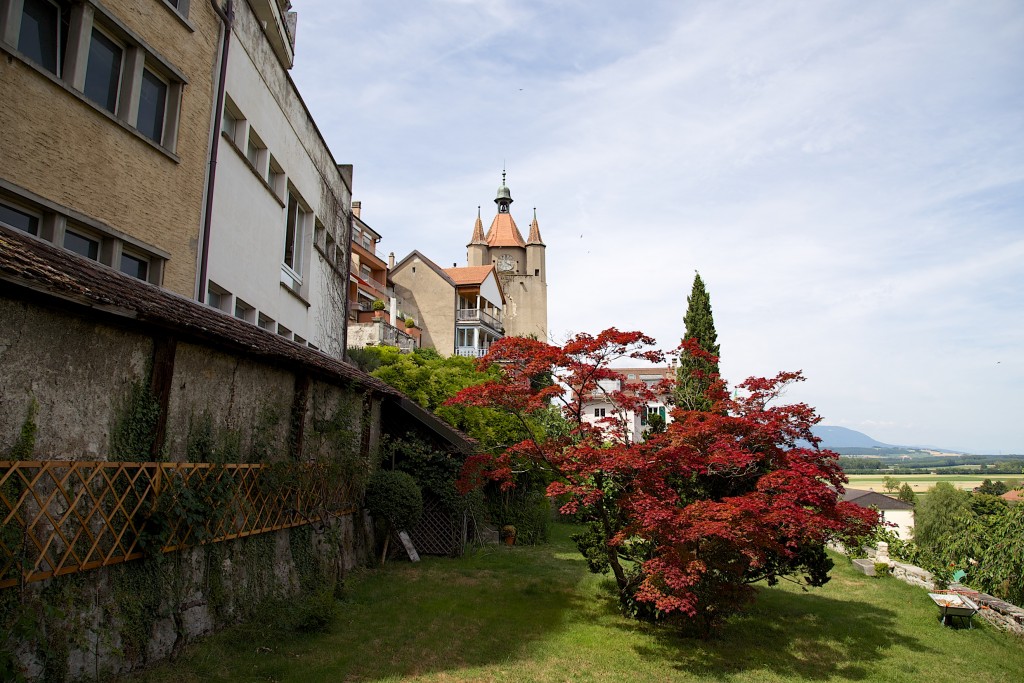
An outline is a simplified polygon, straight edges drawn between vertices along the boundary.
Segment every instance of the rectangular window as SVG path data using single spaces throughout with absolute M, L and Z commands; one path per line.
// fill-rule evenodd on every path
M 328 232 L 325 239 L 325 254 L 328 261 L 334 263 L 335 259 L 336 247 L 334 237 Z
M 25 0 L 18 39 L 18 50 L 47 70 L 56 75 L 60 75 L 63 61 L 63 54 L 66 43 L 68 15 L 60 6 L 50 0 Z
M 255 314 L 255 309 L 241 299 L 236 298 L 234 314 L 236 318 L 252 323 L 256 323 Z
M 99 30 L 93 28 L 86 71 L 84 95 L 112 113 L 116 112 L 119 94 L 124 51 L 121 47 Z
M 283 189 L 284 172 L 281 166 L 275 157 L 271 154 L 269 159 L 267 179 L 268 184 L 277 196 L 280 196 Z
M 149 263 L 147 259 L 122 252 L 120 263 L 120 271 L 131 276 L 144 281 L 148 281 L 149 267 Z
M 257 171 L 261 170 L 266 151 L 266 146 L 251 125 L 249 131 L 246 148 L 246 156 L 250 163 Z
M 158 144 L 162 143 L 164 131 L 164 124 L 166 109 L 168 85 L 164 80 L 152 71 L 147 68 L 144 70 L 141 84 L 138 117 L 136 128 L 143 134 Z
M 24 231 L 33 235 L 38 235 L 39 223 L 39 217 L 15 208 L 4 204 L 0 204 L 0 222 L 13 228 Z
M 258 327 L 273 332 L 275 329 L 275 321 L 267 316 L 261 313 L 258 318 Z
M 606 408 L 595 408 L 594 411 L 594 416 L 599 418 L 607 416 L 606 415 Z
M 302 260 L 302 238 L 306 213 L 301 206 L 299 200 L 293 192 L 289 191 L 288 196 L 284 257 L 283 261 L 295 274 L 301 274 Z
M 233 140 L 234 140 L 238 123 L 238 119 L 228 109 L 227 103 L 226 102 L 222 118 L 222 125 L 221 129 L 223 133 Z
M 288 339 L 292 339 L 292 331 L 287 328 L 283 325 L 279 324 L 277 330 L 277 334 Z
M 99 254 L 99 240 L 94 239 L 68 229 L 65 231 L 64 244 L 64 248 L 92 260 L 98 260 Z

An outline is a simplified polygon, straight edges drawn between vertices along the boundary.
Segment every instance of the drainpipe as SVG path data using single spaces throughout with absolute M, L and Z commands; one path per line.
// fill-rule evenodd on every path
M 225 7 L 221 9 L 216 0 L 211 0 L 211 5 L 223 24 L 223 39 L 221 47 L 220 66 L 218 80 L 212 141 L 209 160 L 206 198 L 200 259 L 197 301 L 205 302 L 208 274 L 208 263 L 214 194 L 215 178 L 220 136 L 220 124 L 223 110 L 226 84 L 226 75 L 230 40 L 234 16 L 232 0 L 226 0 Z

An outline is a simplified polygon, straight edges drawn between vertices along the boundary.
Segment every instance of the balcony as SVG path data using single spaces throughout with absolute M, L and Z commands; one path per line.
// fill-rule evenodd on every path
M 503 331 L 503 327 L 500 318 L 493 315 L 484 309 L 475 309 L 458 309 L 456 318 L 458 322 L 478 322 L 488 326 L 498 331 Z
M 464 347 L 456 347 L 456 355 L 467 357 L 476 357 L 476 358 L 485 356 L 489 350 L 488 348 Z
M 392 346 L 397 347 L 404 353 L 409 353 L 419 346 L 418 338 L 393 326 L 382 318 L 369 321 L 349 324 L 349 345 L 356 347 L 373 345 Z

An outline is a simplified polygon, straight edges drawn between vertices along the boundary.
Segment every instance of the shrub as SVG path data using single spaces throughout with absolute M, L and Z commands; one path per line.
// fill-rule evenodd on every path
M 366 489 L 365 506 L 374 518 L 387 520 L 395 529 L 409 529 L 418 522 L 422 514 L 423 507 L 421 491 L 412 476 L 404 472 L 380 470 L 371 477 Z
M 372 304 L 372 309 L 375 311 L 381 311 L 385 310 L 386 306 L 385 302 L 380 299 L 375 299 Z
M 884 562 L 874 562 L 875 575 L 879 577 L 888 575 L 890 572 L 890 567 L 888 563 Z

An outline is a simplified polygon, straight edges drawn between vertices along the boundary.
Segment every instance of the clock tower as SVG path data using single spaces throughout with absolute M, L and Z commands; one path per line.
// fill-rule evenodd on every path
M 535 208 L 528 239 L 524 240 L 510 213 L 511 193 L 505 182 L 506 175 L 503 170 L 501 185 L 494 200 L 497 206 L 497 212 L 488 231 L 484 233 L 479 208 L 471 239 L 467 247 L 467 266 L 494 265 L 506 299 L 504 322 L 506 336 L 534 336 L 543 341 L 548 341 L 545 245 L 541 238 Z

